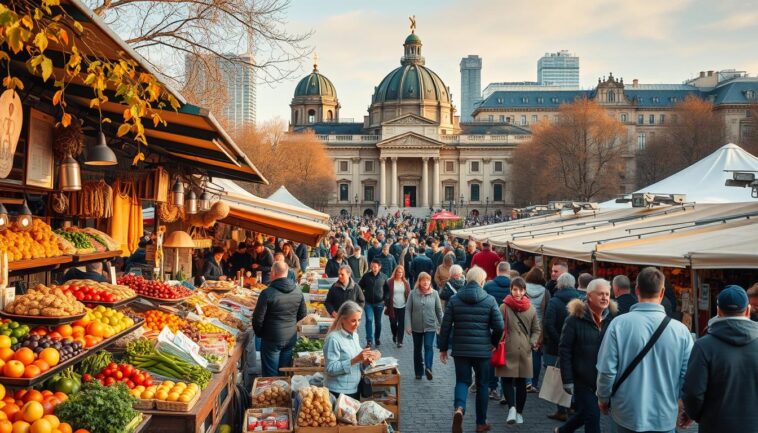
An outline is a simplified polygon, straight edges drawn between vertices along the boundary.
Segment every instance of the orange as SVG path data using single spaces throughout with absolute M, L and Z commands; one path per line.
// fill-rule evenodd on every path
M 42 392 L 39 391 L 34 389 L 30 389 L 23 397 L 23 402 L 25 403 L 31 401 L 43 402 L 44 398 L 45 398 Z
M 5 385 L 0 384 L 0 400 L 4 399 L 6 394 L 6 390 L 4 386 Z
M 12 433 L 30 433 L 30 427 L 31 427 L 29 423 L 21 420 L 17 421 L 16 420 L 13 424 Z
M 26 347 L 22 347 L 15 352 L 13 359 L 21 362 L 26 366 L 32 364 L 35 359 L 35 353 L 31 349 Z
M 42 418 L 35 421 L 31 426 L 30 433 L 51 433 L 53 428 L 51 424 L 48 420 Z
M 60 421 L 57 416 L 53 415 L 46 415 L 42 419 L 46 419 L 51 425 L 53 429 L 57 429 L 60 424 Z
M 86 326 L 86 334 L 97 337 L 103 337 L 106 331 L 104 325 L 99 322 L 95 321 Z
M 63 422 L 58 426 L 58 430 L 62 431 L 60 432 L 63 433 L 72 433 L 72 428 L 69 423 Z
M 3 375 L 12 378 L 21 378 L 24 373 L 24 365 L 22 362 L 15 360 L 11 360 L 6 363 L 3 367 Z
M 0 372 L 2 368 L 5 364 L 5 361 L 1 359 L 0 360 Z
M 0 359 L 1 359 L 6 362 L 12 359 L 15 353 L 12 349 L 8 348 L 0 348 Z
M 53 396 L 59 400 L 60 402 L 64 402 L 68 400 L 68 396 L 64 393 L 60 392 L 55 392 Z
M 0 335 L 0 348 L 10 348 L 12 344 L 11 341 L 10 337 L 9 337 L 6 335 Z
M 30 401 L 23 406 L 21 410 L 22 417 L 24 421 L 31 423 L 43 417 L 44 415 L 44 409 L 41 403 L 36 401 Z
M 39 359 L 35 361 L 32 365 L 37 366 L 40 370 L 40 372 L 44 373 L 50 369 L 50 365 L 45 361 L 41 359 Z
M 31 364 L 26 366 L 24 372 L 23 377 L 26 378 L 33 378 L 38 376 L 42 373 L 41 372 L 40 368 L 36 365 Z
M 9 421 L 7 419 L 5 420 L 0 421 L 0 433 L 12 433 L 13 428 L 13 424 Z
M 72 325 L 75 326 L 79 326 L 86 327 L 91 321 L 91 319 L 89 317 L 85 315 L 85 316 L 78 320 L 73 322 Z
M 50 347 L 43 350 L 39 353 L 38 358 L 45 361 L 50 367 L 54 367 L 59 363 L 60 359 L 60 354 L 58 350 L 54 348 Z
M 8 416 L 5 413 L 5 412 L 0 411 L 0 421 L 3 421 L 8 420 Z
M 8 419 L 13 419 L 16 414 L 16 413 L 20 412 L 20 408 L 15 404 L 7 404 L 2 410 L 6 415 Z
M 75 338 L 82 337 L 84 336 L 86 331 L 84 326 L 73 326 L 71 336 Z
M 67 324 L 62 324 L 64 325 L 60 325 L 56 328 L 56 332 L 58 332 L 64 338 L 72 335 L 73 331 L 72 326 Z
M 42 396 L 46 399 L 49 397 L 51 397 L 55 394 L 51 391 L 47 390 L 42 390 L 44 391 L 41 391 Z

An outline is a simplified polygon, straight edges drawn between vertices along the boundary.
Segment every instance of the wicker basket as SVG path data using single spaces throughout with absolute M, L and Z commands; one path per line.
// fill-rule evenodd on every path
M 139 410 L 150 410 L 154 408 L 155 406 L 155 400 L 153 399 L 137 399 L 137 400 L 133 405 L 134 409 Z
M 196 249 L 200 249 L 211 248 L 213 239 L 211 238 L 196 238 L 192 240 L 194 244 Z
M 157 411 L 158 410 L 176 412 L 187 412 L 191 410 L 198 401 L 202 393 L 198 392 L 193 399 L 186 403 L 177 401 L 172 402 L 159 400 L 155 401 Z

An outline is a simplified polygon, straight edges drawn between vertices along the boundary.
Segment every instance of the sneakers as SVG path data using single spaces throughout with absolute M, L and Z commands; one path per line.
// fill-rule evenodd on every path
M 430 381 L 434 378 L 433 377 L 432 371 L 430 368 L 426 368 L 425 371 L 426 378 Z
M 454 413 L 452 427 L 452 433 L 463 433 L 462 423 L 463 421 L 463 409 L 461 408 L 457 408 Z
M 508 405 L 508 403 L 506 399 L 505 398 L 501 398 L 503 399 L 500 399 L 499 404 L 502 405 Z
M 469 388 L 469 392 L 474 393 L 476 393 L 477 389 L 476 383 L 472 383 Z
M 381 345 L 381 341 L 380 340 L 376 340 L 376 344 L 375 347 L 379 347 Z
M 497 401 L 500 400 L 500 396 L 497 390 L 491 390 L 489 394 L 489 399 Z
M 523 424 L 524 422 L 523 416 L 519 413 L 517 413 L 516 418 L 516 424 Z
M 509 410 L 506 422 L 508 423 L 506 424 L 515 424 L 517 420 L 517 411 L 515 407 L 511 407 Z
M 401 348 L 403 347 L 403 343 L 397 343 L 397 348 Z
M 416 380 L 421 380 L 422 378 L 422 376 L 418 375 L 416 376 L 415 377 Z

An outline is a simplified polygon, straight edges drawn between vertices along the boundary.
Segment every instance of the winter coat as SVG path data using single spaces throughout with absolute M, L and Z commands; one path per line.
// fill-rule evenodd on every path
M 329 314 L 336 313 L 345 301 L 353 301 L 357 303 L 363 308 L 365 304 L 365 300 L 363 292 L 359 286 L 351 278 L 346 288 L 339 280 L 332 285 L 327 294 L 324 304 Z
M 456 356 L 480 358 L 489 358 L 493 348 L 497 346 L 503 331 L 503 318 L 493 297 L 489 295 L 475 282 L 469 282 L 455 295 L 450 300 L 446 306 L 439 338 L 439 347 L 441 352 L 447 352 L 452 345 L 452 356 Z
M 464 249 L 460 247 L 454 250 L 454 251 L 456 258 L 456 263 L 463 267 L 466 263 L 466 254 L 465 249 Z
M 436 289 L 439 290 L 450 277 L 450 268 L 445 266 L 441 264 L 435 270 L 433 280 Z
M 497 275 L 497 266 L 501 259 L 493 250 L 483 250 L 474 255 L 471 261 L 471 267 L 477 266 L 485 270 L 487 274 L 487 280 L 493 280 Z
M 353 256 L 348 257 L 347 262 L 351 269 L 353 278 L 356 279 L 360 279 L 368 270 L 368 264 L 366 259 L 363 255 L 357 256 L 359 257 Z
M 506 366 L 495 368 L 495 375 L 498 377 L 521 378 L 529 378 L 533 377 L 532 356 L 532 346 L 537 343 L 540 333 L 540 325 L 534 308 L 530 306 L 528 310 L 517 313 L 506 305 L 502 304 L 499 309 L 504 318 L 508 314 L 507 333 L 505 340 L 506 344 Z M 519 322 L 519 318 L 523 321 L 523 325 Z
M 384 287 L 384 293 L 386 294 L 385 305 L 385 314 L 392 318 L 395 316 L 395 311 L 393 303 L 394 299 L 394 279 L 386 279 Z M 406 308 L 409 297 L 411 291 L 409 282 L 406 280 L 403 281 L 405 287 L 404 291 L 406 302 Z
M 205 261 L 203 268 L 203 275 L 206 280 L 219 280 L 219 276 L 220 277 L 225 275 L 223 268 L 213 257 L 208 257 Z
M 253 269 L 253 274 L 258 271 L 262 272 L 262 277 L 263 283 L 267 283 L 269 280 L 269 276 L 271 268 L 273 264 L 273 256 L 271 252 L 268 248 L 264 248 L 262 252 L 253 256 L 253 264 L 259 265 L 257 268 Z
M 234 278 L 236 277 L 237 271 L 244 270 L 248 271 L 252 271 L 253 258 L 251 254 L 247 253 L 234 252 L 229 259 L 230 271 L 230 275 Z
M 628 312 L 632 306 L 638 302 L 637 298 L 633 294 L 629 293 L 630 294 L 626 294 L 619 296 L 616 300 L 618 306 L 619 314 L 623 314 Z
M 465 279 L 459 279 L 455 280 L 451 279 L 445 283 L 440 291 L 440 297 L 443 302 L 443 304 L 449 301 L 455 294 L 462 289 L 465 284 Z
M 358 284 L 362 290 L 365 300 L 367 304 L 377 304 L 385 302 L 387 294 L 384 289 L 387 278 L 381 271 L 376 275 L 369 271 L 362 276 Z
M 417 254 L 414 258 L 411 264 L 411 274 L 414 278 L 414 280 L 418 278 L 418 276 L 421 272 L 425 272 L 432 276 L 433 272 L 433 267 L 432 260 L 424 254 Z
M 551 298 L 548 304 L 543 325 L 544 329 L 543 341 L 545 353 L 556 356 L 558 355 L 558 348 L 560 340 L 560 336 L 564 322 L 568 314 L 567 305 L 572 300 L 580 297 L 579 291 L 573 288 L 565 288 L 557 291 Z
M 560 340 L 559 347 L 561 376 L 564 384 L 581 384 L 592 389 L 596 389 L 597 375 L 596 364 L 599 350 L 605 331 L 613 318 L 618 314 L 618 308 L 615 301 L 611 301 L 601 322 L 601 327 L 597 326 L 593 318 L 587 302 L 579 299 L 573 299 L 567 306 L 568 316 L 565 320 Z
M 305 244 L 301 243 L 295 247 L 295 252 L 299 260 L 300 265 L 303 272 L 307 268 L 308 260 L 308 248 Z
M 294 271 L 301 270 L 301 267 L 300 260 L 294 252 L 289 255 L 285 255 L 284 259 L 287 264 L 290 268 L 290 269 Z
M 370 263 L 382 253 L 382 249 L 381 244 L 379 246 L 375 247 L 374 246 L 370 247 L 367 251 L 367 261 Z
M 486 292 L 494 297 L 499 306 L 502 304 L 505 298 L 510 292 L 510 278 L 506 276 L 498 276 L 490 281 L 486 282 L 483 288 Z
M 474 252 L 469 253 L 468 251 L 464 252 L 466 257 L 465 262 L 463 267 L 465 271 L 466 270 L 470 269 L 473 257 L 474 256 L 481 251 L 477 250 L 479 249 L 475 249 Z
M 348 264 L 344 258 L 341 262 L 339 262 L 332 258 L 327 261 L 325 268 L 325 272 L 328 278 L 337 278 L 338 276 L 340 267 Z
M 438 332 L 441 325 L 443 316 L 441 302 L 437 291 L 430 289 L 430 294 L 423 295 L 418 288 L 411 291 L 405 310 L 405 324 L 406 328 L 418 333 L 425 332 Z
M 544 286 L 537 284 L 527 283 L 526 293 L 529 298 L 532 305 L 535 309 L 538 319 L 540 321 L 541 327 L 544 317 L 550 297 L 549 293 Z
M 297 333 L 296 324 L 307 315 L 307 309 L 303 294 L 297 285 L 292 281 L 286 278 L 280 278 L 272 281 L 260 294 L 254 311 L 252 325 L 256 335 L 266 341 L 278 344 L 284 344 L 293 340 Z
M 375 257 L 376 261 L 378 259 L 381 264 L 381 268 L 380 272 L 389 279 L 397 265 L 395 258 L 392 254 L 383 255 L 385 254 L 380 254 Z
M 691 353 L 682 391 L 682 399 L 686 413 L 699 424 L 699 432 L 758 432 L 758 387 L 758 323 L 743 318 L 712 318 L 707 335 L 696 341 Z
M 390 247 L 390 253 L 395 259 L 396 263 L 401 263 L 400 260 L 403 251 L 403 247 L 401 243 L 397 242 L 394 242 Z

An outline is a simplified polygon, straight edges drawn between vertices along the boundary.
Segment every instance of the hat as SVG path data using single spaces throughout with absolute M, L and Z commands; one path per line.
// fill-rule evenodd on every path
M 717 306 L 723 311 L 729 313 L 736 313 L 744 311 L 747 307 L 748 303 L 748 298 L 746 292 L 742 287 L 735 285 L 729 285 L 720 292 L 717 299 Z

